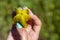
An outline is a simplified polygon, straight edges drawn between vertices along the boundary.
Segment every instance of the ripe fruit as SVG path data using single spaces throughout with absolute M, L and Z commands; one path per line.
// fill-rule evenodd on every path
M 14 16 L 13 21 L 13 23 L 15 23 L 19 22 L 22 26 L 23 27 L 25 27 L 23 28 L 27 27 L 28 23 L 27 25 L 27 21 L 31 19 L 31 18 L 28 12 L 28 9 L 24 9 L 16 8 L 15 12 L 16 10 L 16 16 Z

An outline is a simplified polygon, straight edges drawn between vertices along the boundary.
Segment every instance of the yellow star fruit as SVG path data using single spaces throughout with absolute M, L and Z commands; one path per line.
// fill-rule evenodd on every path
M 14 23 L 18 22 L 22 24 L 22 27 L 26 28 L 28 24 L 27 25 L 27 21 L 31 19 L 31 18 L 28 12 L 28 9 L 22 9 L 22 10 L 18 8 L 16 8 L 15 12 L 16 10 L 16 17 L 15 15 L 13 19 L 13 23 Z

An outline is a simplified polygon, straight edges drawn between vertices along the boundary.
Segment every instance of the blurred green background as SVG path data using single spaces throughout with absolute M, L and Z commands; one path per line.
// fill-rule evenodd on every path
M 0 40 L 6 40 L 9 32 L 11 28 L 11 24 L 12 26 L 11 22 L 12 18 L 11 17 L 12 9 L 13 11 L 16 7 L 23 6 L 21 7 L 26 6 L 32 10 L 34 14 L 35 14 L 40 18 L 42 22 L 42 26 L 40 34 L 39 40 L 60 40 L 60 0 L 0 0 Z

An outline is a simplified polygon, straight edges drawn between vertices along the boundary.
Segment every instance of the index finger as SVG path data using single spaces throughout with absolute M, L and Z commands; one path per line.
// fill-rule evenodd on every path
M 42 25 L 41 21 L 37 16 L 32 13 L 30 9 L 29 8 L 29 13 L 34 22 L 33 30 L 37 33 L 39 33 L 40 29 L 41 29 L 41 25 Z

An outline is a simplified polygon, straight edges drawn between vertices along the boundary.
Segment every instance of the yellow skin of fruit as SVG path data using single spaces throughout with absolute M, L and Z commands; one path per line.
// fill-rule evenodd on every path
M 28 9 L 21 9 L 23 10 L 16 8 L 15 12 L 16 10 L 16 16 L 14 16 L 13 21 L 13 23 L 15 23 L 19 21 L 19 23 L 21 23 L 23 28 L 26 28 L 28 24 L 27 25 L 27 21 L 31 19 L 30 15 L 28 13 Z

